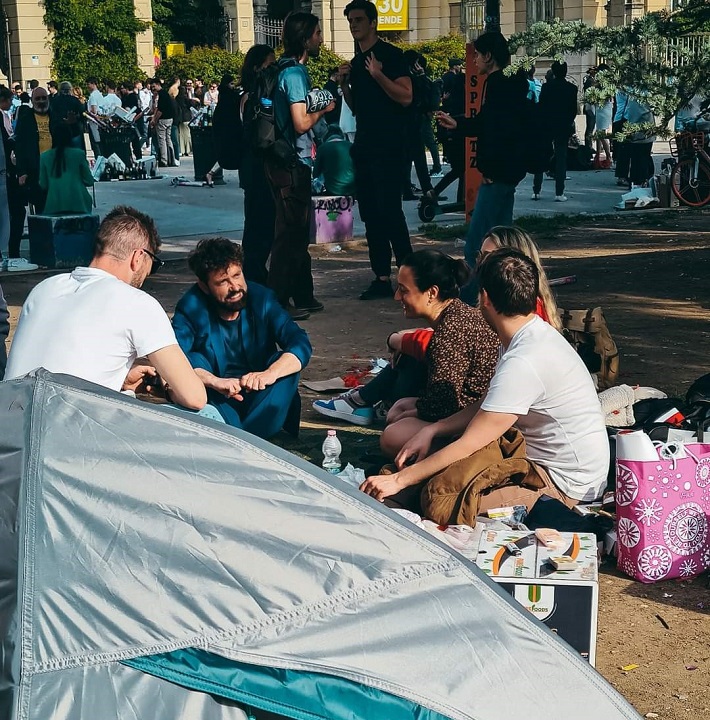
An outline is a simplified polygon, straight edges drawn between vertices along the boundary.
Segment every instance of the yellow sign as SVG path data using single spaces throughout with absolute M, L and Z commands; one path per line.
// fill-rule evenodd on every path
M 409 29 L 409 22 L 408 15 L 409 11 L 408 0 L 376 0 L 376 5 L 378 12 L 378 29 L 381 31 L 400 31 Z
M 170 57 L 178 55 L 184 55 L 186 52 L 185 43 L 166 43 L 166 57 L 170 58 Z

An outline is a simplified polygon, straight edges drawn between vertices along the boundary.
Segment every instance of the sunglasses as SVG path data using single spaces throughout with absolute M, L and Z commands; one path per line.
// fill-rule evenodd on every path
M 148 250 L 143 248 L 142 252 L 146 254 L 151 258 L 152 264 L 151 269 L 149 274 L 152 275 L 156 273 L 159 269 L 165 265 L 165 261 L 164 261 Z

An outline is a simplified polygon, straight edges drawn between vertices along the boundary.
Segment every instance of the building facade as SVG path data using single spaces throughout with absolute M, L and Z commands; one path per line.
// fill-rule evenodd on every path
M 0 79 L 4 84 L 20 82 L 25 88 L 31 79 L 37 79 L 43 85 L 52 78 L 51 70 L 52 54 L 48 46 L 50 34 L 44 22 L 44 7 L 41 0 L 1 0 L 0 31 L 3 35 L 2 50 L 0 54 Z M 150 75 L 154 67 L 152 30 L 149 29 L 136 38 L 139 67 Z M 152 21 L 151 0 L 134 0 L 137 16 L 144 21 Z
M 279 43 L 283 20 L 289 12 L 300 9 L 312 11 L 320 17 L 325 44 L 344 58 L 352 55 L 354 46 L 343 11 L 348 0 L 222 0 L 227 30 L 224 44 L 228 49 L 245 51 L 257 41 L 276 47 Z M 51 78 L 51 53 L 48 46 L 49 34 L 44 22 L 44 8 L 41 0 L 1 0 L 0 32 L 4 35 L 0 55 L 0 79 L 5 82 L 20 82 L 26 86 L 34 77 L 44 84 Z M 396 32 L 402 40 L 421 41 L 452 33 L 463 33 L 471 38 L 483 31 L 485 20 L 485 0 L 375 0 L 380 14 L 380 29 Z M 580 20 L 593 25 L 618 25 L 627 23 L 645 13 L 674 6 L 681 0 L 501 0 L 501 30 L 507 36 L 523 30 L 534 22 L 556 18 L 564 20 Z M 154 67 L 152 30 L 148 29 L 137 37 L 138 65 L 150 76 Z M 592 57 L 570 57 L 570 73 L 580 78 Z M 134 0 L 137 17 L 148 21 L 152 19 L 151 0 Z

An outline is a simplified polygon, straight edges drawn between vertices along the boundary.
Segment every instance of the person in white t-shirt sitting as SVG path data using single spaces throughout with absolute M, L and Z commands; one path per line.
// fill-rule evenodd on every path
M 56 275 L 45 280 L 32 290 L 23 306 L 10 350 L 4 379 L 8 380 L 23 376 L 40 366 L 52 372 L 72 375 L 117 391 L 150 388 L 156 385 L 156 372 L 169 391 L 169 400 L 189 410 L 201 410 L 206 404 L 206 390 L 178 344 L 169 319 L 156 299 L 139 289 L 148 276 L 163 264 L 157 256 L 161 241 L 151 218 L 130 207 L 120 206 L 113 209 L 103 220 L 97 233 L 94 257 L 89 267 L 78 267 L 72 273 Z M 147 358 L 149 365 L 134 365 L 136 358 Z
M 526 441 L 527 457 L 534 465 L 545 486 L 539 490 L 506 486 L 485 496 L 485 507 L 520 504 L 531 508 L 541 494 L 552 496 L 571 506 L 580 501 L 591 501 L 600 496 L 606 484 L 609 461 L 609 448 L 602 412 L 590 375 L 579 356 L 559 332 L 535 314 L 539 280 L 537 268 L 531 260 L 516 250 L 502 248 L 485 256 L 478 269 L 480 309 L 485 319 L 498 335 L 502 344 L 502 354 L 485 398 L 454 415 L 424 428 L 407 442 L 395 460 L 398 471 L 392 474 L 368 477 L 360 489 L 381 501 L 408 487 L 424 483 L 435 474 L 495 441 L 515 425 Z M 433 442 L 438 438 L 459 437 L 457 439 L 428 457 Z

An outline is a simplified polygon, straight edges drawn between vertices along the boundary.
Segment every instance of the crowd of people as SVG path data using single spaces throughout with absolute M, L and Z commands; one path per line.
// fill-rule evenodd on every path
M 247 52 L 240 81 L 228 75 L 206 87 L 194 80 L 121 85 L 105 84 L 105 96 L 93 78 L 86 106 L 89 122 L 119 106 L 139 110 L 138 154 L 150 132 L 160 161 L 173 165 L 190 147 L 179 128 L 199 105 L 215 110 L 215 132 L 232 117 L 237 132 L 224 136 L 242 138 L 235 162 L 244 192 L 245 230 L 241 246 L 220 237 L 202 239 L 188 257 L 196 281 L 177 303 L 172 323 L 157 301 L 139 288 L 160 266 L 160 240 L 152 219 L 131 207 L 117 206 L 100 223 L 92 264 L 45 280 L 30 293 L 23 307 L 5 370 L 5 380 L 20 377 L 38 367 L 73 375 L 118 391 L 161 395 L 174 412 L 193 412 L 268 439 L 281 430 L 298 433 L 301 409 L 297 383 L 313 352 L 307 332 L 296 323 L 325 308 L 316 297 L 308 245 L 314 175 L 331 193 L 355 194 L 365 226 L 372 279 L 361 300 L 392 298 L 402 305 L 406 319 L 422 321 L 429 327 L 395 332 L 387 339 L 394 360 L 372 383 L 313 406 L 325 416 L 362 425 L 372 424 L 375 405 L 385 401 L 389 407 L 380 449 L 395 464 L 389 472 L 368 477 L 360 489 L 377 499 L 421 512 L 433 480 L 445 482 L 449 498 L 483 507 L 535 503 L 543 494 L 569 505 L 599 497 L 606 483 L 610 454 L 602 412 L 589 371 L 561 333 L 559 314 L 533 239 L 511 223 L 516 186 L 535 163 L 534 199 L 539 199 L 545 162 L 555 177 L 557 201 L 564 201 L 567 149 L 576 114 L 577 92 L 564 63 L 554 63 L 545 84 L 537 84 L 533 73 L 504 74 L 512 58 L 501 33 L 484 33 L 474 41 L 476 70 L 485 81 L 484 103 L 475 117 L 464 117 L 462 62 L 454 57 L 439 87 L 427 77 L 425 59 L 417 53 L 405 53 L 377 36 L 377 7 L 368 0 L 352 0 L 344 10 L 357 50 L 351 61 L 333 69 L 325 93 L 313 88 L 306 63 L 318 55 L 323 41 L 318 16 L 294 11 L 284 22 L 282 56 L 277 60 L 271 47 L 257 44 Z M 36 207 L 86 212 L 91 181 L 83 146 L 81 99 L 69 83 L 59 83 L 52 98 L 39 86 L 4 126 L 5 155 L 16 159 L 17 184 Z M 444 186 L 463 174 L 465 137 L 477 137 L 477 163 L 483 179 L 467 235 L 464 262 L 432 249 L 413 250 L 403 210 L 413 163 L 425 196 L 437 199 Z M 628 95 L 617 96 L 614 120 L 610 107 L 594 108 L 595 125 L 643 121 L 643 107 Z M 513 456 L 520 463 L 514 476 L 490 473 L 483 498 L 466 495 L 470 478 Z M 531 153 L 525 122 L 544 124 L 546 140 Z M 645 149 L 628 153 L 631 183 L 640 180 Z M 432 119 L 452 171 L 432 185 L 442 168 Z M 14 93 L 0 88 L 0 108 L 10 114 Z M 11 228 L 23 225 L 10 200 Z M 8 323 L 0 300 L 0 335 Z M 589 112 L 586 140 L 595 138 Z M 425 154 L 428 147 L 434 164 L 429 172 Z M 99 154 L 101 137 L 89 134 Z M 601 136 L 598 152 L 610 153 Z M 393 258 L 398 272 L 392 285 Z M 269 81 L 274 94 L 263 95 Z

